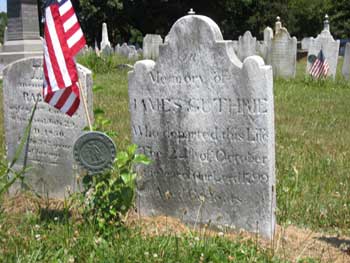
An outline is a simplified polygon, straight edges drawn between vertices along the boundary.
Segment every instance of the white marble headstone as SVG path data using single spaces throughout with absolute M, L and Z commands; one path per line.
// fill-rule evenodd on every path
M 290 37 L 290 35 L 286 28 L 280 27 L 277 32 L 272 39 L 270 49 L 268 54 L 269 58 L 268 60 L 271 64 L 273 68 L 273 72 L 275 77 L 291 78 L 295 77 L 296 71 L 297 47 L 297 41 L 296 37 Z
M 104 23 L 102 25 L 102 40 L 100 44 L 101 51 L 102 51 L 103 53 L 104 49 L 109 48 L 110 50 L 111 46 L 111 45 L 109 41 L 107 25 L 108 24 Z
M 242 61 L 249 56 L 255 55 L 256 54 L 257 46 L 256 42 L 257 42 L 255 37 L 253 37 L 250 31 L 246 31 L 243 36 L 240 36 L 238 42 L 238 49 L 237 54 L 239 59 Z
M 307 74 L 312 65 L 312 60 L 309 60 L 310 56 L 315 56 L 317 57 L 321 49 L 322 49 L 324 55 L 329 65 L 328 76 L 335 78 L 337 69 L 340 41 L 334 39 L 329 30 L 328 16 L 326 14 L 324 25 L 324 30 L 315 38 L 310 38 L 308 53 L 307 66 L 306 70 Z
M 179 19 L 172 27 L 164 44 L 160 46 L 160 52 L 157 61 L 149 60 L 138 61 L 129 75 L 129 106 L 131 113 L 132 137 L 141 152 L 153 159 L 153 164 L 138 168 L 142 176 L 138 183 L 138 207 L 142 215 L 167 215 L 177 217 L 188 223 L 209 224 L 213 226 L 228 225 L 259 233 L 268 238 L 272 238 L 275 225 L 275 145 L 273 83 L 272 68 L 265 65 L 261 57 L 255 56 L 248 57 L 242 64 L 235 54 L 232 41 L 225 41 L 218 26 L 208 17 L 196 15 L 189 15 Z
M 159 44 L 160 46 L 163 42 L 163 40 L 161 36 L 156 34 L 148 34 L 144 37 L 143 42 L 143 57 L 146 59 L 150 59 L 155 60 L 158 58 L 159 54 Z

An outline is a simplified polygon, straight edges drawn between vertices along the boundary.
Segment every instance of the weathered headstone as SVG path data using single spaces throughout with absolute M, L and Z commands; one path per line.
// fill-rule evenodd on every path
M 42 42 L 40 39 L 39 31 L 38 8 L 36 0 L 7 0 L 7 5 L 8 27 L 7 32 L 2 50 L 0 54 L 0 64 L 6 65 L 14 61 L 22 58 L 42 55 Z
M 349 80 L 350 78 L 350 43 L 347 43 L 345 49 L 344 61 L 343 62 L 342 73 L 345 78 Z
M 12 160 L 16 149 L 23 134 L 29 119 L 31 111 L 35 103 L 36 98 L 39 97 L 40 101 L 35 115 L 28 145 L 27 154 L 23 154 L 16 164 L 15 169 L 20 170 L 25 162 L 30 169 L 25 175 L 25 182 L 30 185 L 36 191 L 44 195 L 48 193 L 50 197 L 64 197 L 67 186 L 73 191 L 78 190 L 77 182 L 76 178 L 78 174 L 74 163 L 72 147 L 75 141 L 87 125 L 86 118 L 83 109 L 83 102 L 72 118 L 64 114 L 42 101 L 43 73 L 42 65 L 43 61 L 42 58 L 29 58 L 17 61 L 7 66 L 4 70 L 3 86 L 4 98 L 4 124 L 7 154 L 8 160 Z M 78 65 L 79 74 L 88 103 L 88 107 L 92 117 L 92 75 L 90 70 Z M 14 187 L 12 191 L 18 190 L 22 186 L 18 184 Z
M 104 52 L 104 49 L 108 48 L 111 49 L 111 45 L 109 41 L 108 34 L 107 24 L 105 23 L 103 23 L 102 26 L 102 40 L 100 44 L 101 51 Z
M 127 43 L 123 43 L 121 47 L 120 48 L 120 55 L 125 56 L 123 57 L 128 57 L 129 55 L 129 48 Z
M 336 74 L 338 59 L 338 55 L 340 43 L 339 39 L 335 41 L 329 30 L 329 25 L 328 16 L 326 15 L 324 23 L 324 29 L 315 39 L 311 37 L 310 41 L 308 53 L 308 58 L 311 56 L 315 56 L 317 57 L 321 49 L 322 49 L 324 55 L 329 65 L 328 76 L 335 78 Z M 313 60 L 307 59 L 307 66 L 306 71 L 308 72 L 312 65 Z
M 311 38 L 310 37 L 306 37 L 302 39 L 301 44 L 301 49 L 304 50 L 308 50 L 309 48 Z
M 159 44 L 160 46 L 163 42 L 163 40 L 161 36 L 156 34 L 148 34 L 144 37 L 143 42 L 143 57 L 146 59 L 151 59 L 155 60 L 158 58 L 159 54 Z
M 116 54 L 119 54 L 120 56 L 120 47 L 121 47 L 119 43 L 115 46 L 115 50 L 114 50 Z
M 142 177 L 138 183 L 138 202 L 141 215 L 156 215 L 163 214 L 177 217 L 190 223 L 233 226 L 251 231 L 257 231 L 271 239 L 275 224 L 275 149 L 273 90 L 273 79 L 271 66 L 265 66 L 263 60 L 257 56 L 248 57 L 242 64 L 233 51 L 233 42 L 224 40 L 218 26 L 207 16 L 189 15 L 180 19 L 173 25 L 165 43 L 160 46 L 160 55 L 157 61 L 147 60 L 138 61 L 129 75 L 129 105 L 131 113 L 132 134 L 133 142 L 139 145 L 139 150 L 155 160 L 150 166 L 139 167 Z
M 243 36 L 240 36 L 238 42 L 238 50 L 237 54 L 239 59 L 242 61 L 249 56 L 255 55 L 256 53 L 257 47 L 256 38 L 252 36 L 251 32 L 250 31 L 246 31 Z
M 135 60 L 139 59 L 138 58 L 138 53 L 135 46 L 131 45 L 129 47 L 128 59 Z
M 274 76 L 286 78 L 295 77 L 296 71 L 297 44 L 296 36 L 292 38 L 286 28 L 283 28 L 278 16 L 276 24 L 276 32 L 271 42 L 271 46 L 269 50 L 269 57 L 268 61 L 272 64 Z
M 270 57 L 269 54 L 271 51 L 271 44 L 274 34 L 272 28 L 268 27 L 267 26 L 264 30 L 264 39 L 263 44 L 257 47 L 260 49 L 258 49 L 261 55 L 264 59 L 265 63 L 271 65 Z

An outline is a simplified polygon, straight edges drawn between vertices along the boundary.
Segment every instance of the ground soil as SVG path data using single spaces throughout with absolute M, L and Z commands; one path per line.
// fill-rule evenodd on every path
M 238 238 L 243 239 L 252 239 L 260 243 L 262 247 L 270 249 L 281 258 L 290 260 L 296 263 L 299 259 L 310 257 L 322 262 L 341 263 L 350 263 L 350 237 L 321 233 L 291 225 L 286 227 L 278 226 L 273 240 L 269 241 L 259 237 L 255 234 L 250 234 L 243 231 L 236 233 L 223 230 L 219 231 L 210 230 L 203 226 L 187 226 L 176 219 L 164 216 L 152 217 L 141 217 L 136 212 L 132 212 L 126 219 L 126 224 L 130 227 L 141 227 L 143 234 L 152 236 L 161 235 L 198 234 L 199 237 L 208 236 L 222 235 L 229 239 L 233 240 Z M 6 213 L 14 214 L 25 213 L 29 211 L 36 212 L 42 208 L 54 211 L 59 211 L 63 209 L 64 205 L 62 201 L 53 199 L 45 200 L 32 196 L 22 196 L 11 198 L 5 198 L 4 207 Z

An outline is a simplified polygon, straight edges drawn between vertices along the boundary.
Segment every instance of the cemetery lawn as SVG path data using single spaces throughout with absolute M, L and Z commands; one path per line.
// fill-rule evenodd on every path
M 277 202 L 277 216 L 278 224 L 284 227 L 292 224 L 297 226 L 331 234 L 350 236 L 350 109 L 348 105 L 350 100 L 350 85 L 339 76 L 336 81 L 315 82 L 304 77 L 305 61 L 298 62 L 298 73 L 296 79 L 288 80 L 279 79 L 274 82 L 275 104 Z M 151 233 L 145 234 L 141 225 L 123 228 L 120 232 L 115 229 L 107 229 L 104 237 L 99 235 L 92 225 L 82 222 L 79 216 L 69 216 L 68 207 L 60 209 L 42 209 L 44 205 L 39 205 L 30 212 L 14 211 L 5 203 L 5 212 L 0 212 L 0 261 L 14 262 L 170 262 L 287 262 L 273 256 L 273 250 L 260 248 L 255 241 L 244 241 L 240 238 L 232 240 L 217 235 L 207 236 L 197 232 L 175 233 L 170 232 L 166 235 Z M 108 128 L 117 132 L 115 139 L 118 149 L 125 149 L 131 142 L 130 121 L 128 107 L 127 74 L 128 69 L 117 69 L 116 64 L 121 63 L 120 59 L 109 61 L 111 70 L 98 65 L 93 65 L 85 58 L 79 61 L 89 67 L 95 67 L 94 85 L 104 87 L 94 93 L 94 107 L 104 109 L 105 117 L 112 121 Z M 2 157 L 4 152 L 3 114 L 0 113 L 0 126 Z M 320 262 L 315 259 L 306 259 L 299 262 Z

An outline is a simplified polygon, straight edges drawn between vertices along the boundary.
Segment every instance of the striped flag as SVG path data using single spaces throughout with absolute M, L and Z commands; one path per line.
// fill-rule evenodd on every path
M 313 77 L 319 79 L 317 78 L 326 77 L 329 71 L 329 65 L 323 53 L 322 48 L 314 60 L 309 70 L 309 74 Z
M 45 101 L 67 115 L 72 116 L 79 107 L 80 101 L 80 97 L 78 83 L 78 73 L 74 57 L 85 45 L 86 42 L 81 29 L 70 0 L 47 0 L 45 3 L 44 17 L 44 74 L 45 76 L 43 94 Z

